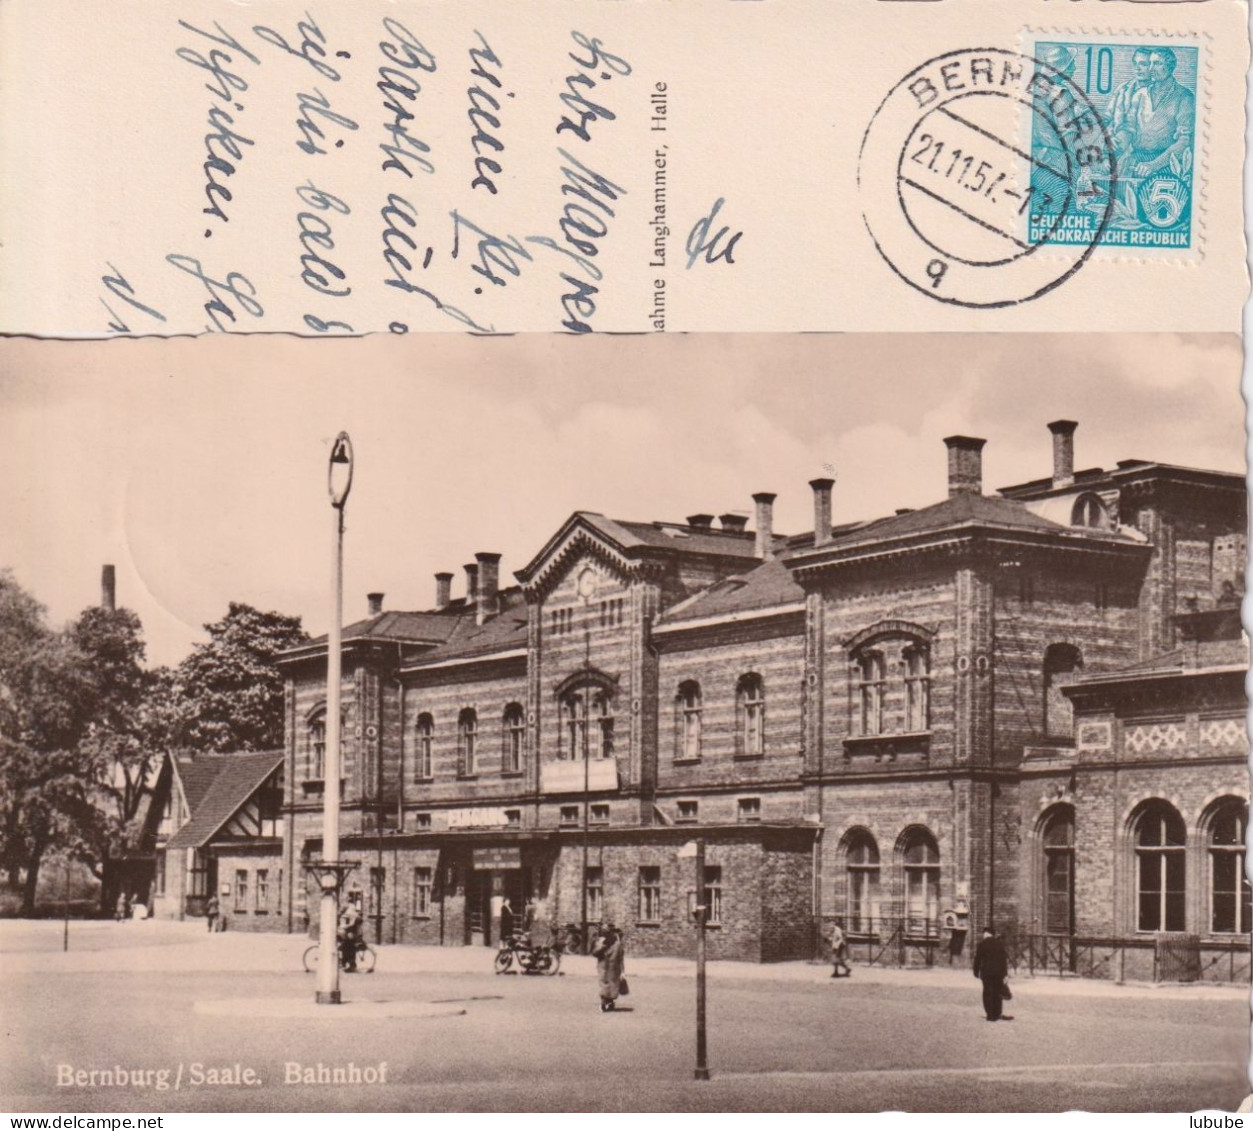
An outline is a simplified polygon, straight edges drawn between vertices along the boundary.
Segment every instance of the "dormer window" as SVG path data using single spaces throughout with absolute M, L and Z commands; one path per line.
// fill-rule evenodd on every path
M 1092 493 L 1084 493 L 1077 498 L 1072 509 L 1071 526 L 1099 529 L 1108 529 L 1111 525 L 1108 511 L 1103 501 L 1096 495 Z

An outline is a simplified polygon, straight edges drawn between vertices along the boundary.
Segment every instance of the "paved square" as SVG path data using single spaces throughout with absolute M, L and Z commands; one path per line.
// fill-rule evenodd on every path
M 344 995 L 358 1007 L 308 1012 L 314 980 L 300 971 L 303 937 L 205 933 L 196 924 L 70 924 L 70 952 L 62 955 L 59 923 L 0 923 L 0 986 L 6 1006 L 0 1069 L 0 1105 L 9 1111 L 352 1110 L 689 1110 L 1170 1111 L 1235 1108 L 1247 1092 L 1249 1013 L 1245 987 L 1124 987 L 1056 979 L 1017 980 L 1012 1023 L 988 1024 L 981 1016 L 979 985 L 964 968 L 907 971 L 855 968 L 852 978 L 832 981 L 822 966 L 710 964 L 710 1083 L 694 1082 L 694 966 L 680 960 L 627 958 L 633 992 L 616 1015 L 599 1014 L 592 960 L 568 957 L 558 977 L 493 976 L 490 949 L 380 948 L 378 973 L 344 977 Z

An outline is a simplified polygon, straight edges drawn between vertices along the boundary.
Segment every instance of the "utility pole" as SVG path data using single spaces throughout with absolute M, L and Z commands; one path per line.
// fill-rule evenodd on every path
M 707 1061 L 706 1005 L 706 922 L 708 915 L 708 908 L 705 902 L 706 895 L 705 874 L 705 842 L 703 837 L 695 840 L 696 905 L 695 909 L 697 937 L 696 964 L 696 1065 L 694 1073 L 694 1079 L 708 1081 L 710 1077 Z

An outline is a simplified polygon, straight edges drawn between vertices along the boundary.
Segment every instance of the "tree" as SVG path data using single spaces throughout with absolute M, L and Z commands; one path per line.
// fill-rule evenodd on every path
M 44 608 L 18 585 L 9 571 L 0 571 L 0 862 L 12 887 L 22 886 L 22 914 L 32 914 L 40 864 L 49 848 L 67 843 L 75 835 L 74 818 L 90 809 L 92 770 L 79 745 L 97 705 L 97 690 L 86 674 L 84 658 L 70 635 L 49 629 Z
M 279 652 L 308 641 L 299 619 L 274 612 L 263 612 L 246 604 L 231 602 L 226 617 L 205 627 L 210 641 L 198 645 L 176 668 L 169 687 L 173 695 L 173 712 L 165 708 L 162 723 L 173 731 L 174 745 L 202 752 L 229 752 L 273 749 L 282 745 L 284 730 L 284 684 L 273 661 Z
M 82 766 L 89 772 L 99 804 L 97 809 L 74 814 L 81 837 L 77 853 L 87 859 L 99 877 L 104 862 L 124 848 L 143 800 L 149 795 L 152 770 L 164 747 L 152 742 L 146 726 L 150 692 L 155 680 L 142 666 L 145 653 L 140 620 L 131 610 L 94 607 L 86 609 L 69 628 L 69 636 L 81 655 L 94 696 L 94 708 L 79 746 Z

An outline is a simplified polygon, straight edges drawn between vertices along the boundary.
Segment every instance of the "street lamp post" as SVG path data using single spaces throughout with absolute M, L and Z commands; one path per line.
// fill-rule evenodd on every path
M 582 738 L 584 769 L 582 838 L 581 915 L 582 936 L 585 952 L 589 949 L 588 893 L 589 837 L 590 819 L 590 710 L 591 688 L 590 676 L 591 666 L 590 654 L 591 650 L 591 585 L 581 583 L 579 587 L 586 618 L 584 629 L 584 684 L 582 692 L 583 732 Z
M 328 487 L 333 513 L 332 613 L 328 633 L 327 668 L 327 693 L 323 809 L 322 861 L 314 867 L 321 889 L 318 977 L 316 1000 L 317 1004 L 337 1004 L 341 1002 L 337 937 L 338 913 L 338 894 L 347 868 L 339 859 L 339 819 L 340 815 L 343 552 L 344 508 L 352 485 L 353 455 L 351 442 L 346 432 L 341 432 L 335 439 L 328 467 Z

